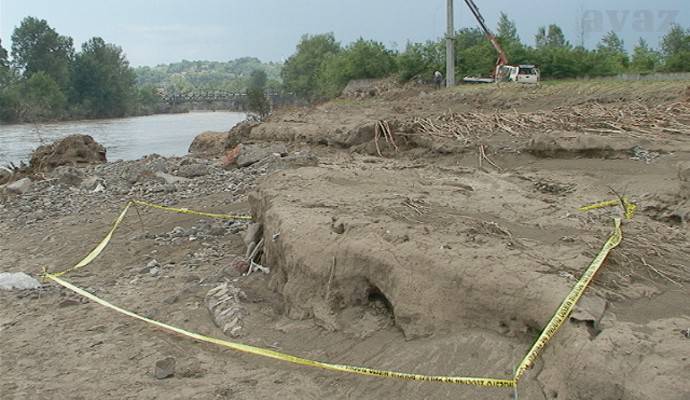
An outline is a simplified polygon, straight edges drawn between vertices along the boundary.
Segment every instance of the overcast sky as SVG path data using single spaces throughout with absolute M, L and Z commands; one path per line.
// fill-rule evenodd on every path
M 301 35 L 307 33 L 334 32 L 339 41 L 346 43 L 361 37 L 380 41 L 388 46 L 402 49 L 407 41 L 420 41 L 442 37 L 445 27 L 445 0 L 0 0 L 0 36 L 4 47 L 8 48 L 12 31 L 25 16 L 45 18 L 59 33 L 73 37 L 77 48 L 90 37 L 99 36 L 122 47 L 133 65 L 153 65 L 183 60 L 226 60 L 244 56 L 255 56 L 265 61 L 281 61 L 292 54 Z M 538 26 L 558 23 L 572 43 L 579 44 L 583 36 L 586 47 L 593 47 L 606 31 L 615 30 L 622 36 L 629 49 L 642 36 L 655 47 L 672 21 L 684 27 L 690 26 L 690 2 L 686 0 L 475 0 L 489 24 L 494 28 L 501 10 L 516 21 L 521 39 L 531 45 Z M 455 0 L 456 28 L 477 26 L 463 1 Z

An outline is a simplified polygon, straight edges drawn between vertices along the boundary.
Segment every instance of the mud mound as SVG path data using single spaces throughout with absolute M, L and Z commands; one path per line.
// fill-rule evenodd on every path
M 91 136 L 85 135 L 70 135 L 51 144 L 38 147 L 33 153 L 31 157 L 30 164 L 31 169 L 35 172 L 44 171 L 48 171 L 62 165 L 77 166 L 91 164 L 98 164 L 106 162 L 106 151 L 105 147 L 96 142 Z
M 350 308 L 378 301 L 407 339 L 455 334 L 484 337 L 476 351 L 496 358 L 495 348 L 512 348 L 518 354 L 531 344 L 593 256 L 584 243 L 602 243 L 610 228 L 606 222 L 595 225 L 585 215 L 566 213 L 578 205 L 577 194 L 552 203 L 514 183 L 506 176 L 459 168 L 440 169 L 388 163 L 381 165 L 351 163 L 348 167 L 304 168 L 269 177 L 250 200 L 259 220 L 264 223 L 265 256 L 262 262 L 273 270 L 270 285 L 284 297 L 286 315 L 296 319 L 312 318 L 328 330 L 353 329 L 360 321 L 348 318 Z M 673 331 L 681 327 L 685 319 L 659 319 L 649 326 L 617 321 L 607 310 L 607 300 L 589 291 L 538 367 L 550 372 L 537 375 L 545 397 L 605 399 L 623 397 L 640 400 L 670 384 L 669 398 L 678 399 L 688 383 L 682 383 L 680 365 L 671 348 L 680 349 L 684 338 Z M 623 373 L 631 355 L 668 378 L 647 380 L 646 372 Z M 641 332 L 650 332 L 644 343 L 631 340 Z M 658 341 L 664 343 L 663 349 L 647 345 Z M 571 377 L 571 370 L 588 371 Z M 508 354 L 502 363 L 518 356 Z
M 221 155 L 224 151 L 226 138 L 227 140 L 228 133 L 224 132 L 204 132 L 196 136 L 189 147 L 188 152 L 200 156 L 216 156 Z

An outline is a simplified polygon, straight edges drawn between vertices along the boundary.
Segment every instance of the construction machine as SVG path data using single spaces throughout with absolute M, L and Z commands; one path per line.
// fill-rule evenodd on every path
M 464 0 L 467 5 L 479 24 L 485 35 L 499 55 L 498 56 L 494 70 L 489 78 L 466 77 L 462 80 L 467 83 L 489 83 L 506 81 L 511 82 L 516 82 L 528 84 L 537 84 L 540 80 L 540 70 L 534 65 L 527 64 L 523 65 L 513 65 L 509 64 L 507 56 L 496 37 L 488 27 L 476 4 L 471 0 Z

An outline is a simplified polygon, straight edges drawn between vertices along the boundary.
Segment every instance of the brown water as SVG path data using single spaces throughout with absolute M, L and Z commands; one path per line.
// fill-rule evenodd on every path
M 10 162 L 16 163 L 28 160 L 32 151 L 39 146 L 74 133 L 87 134 L 106 147 L 108 160 L 126 159 L 124 160 L 136 159 L 148 154 L 155 153 L 165 156 L 177 156 L 186 154 L 189 146 L 196 135 L 205 131 L 226 131 L 245 118 L 245 113 L 229 112 L 194 112 L 179 114 L 168 114 L 115 119 L 72 121 L 40 124 L 0 124 L 0 165 Z

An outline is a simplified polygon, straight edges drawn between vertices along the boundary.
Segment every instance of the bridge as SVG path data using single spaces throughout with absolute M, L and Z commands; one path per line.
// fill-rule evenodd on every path
M 218 103 L 222 104 L 224 108 L 240 111 L 246 110 L 247 97 L 246 93 L 221 90 L 199 90 L 183 92 L 168 92 L 163 89 L 159 89 L 157 93 L 165 102 L 171 105 L 188 104 L 203 105 L 205 104 Z M 293 104 L 297 101 L 295 96 L 292 93 L 286 94 L 268 92 L 266 94 L 270 101 L 273 107 Z

